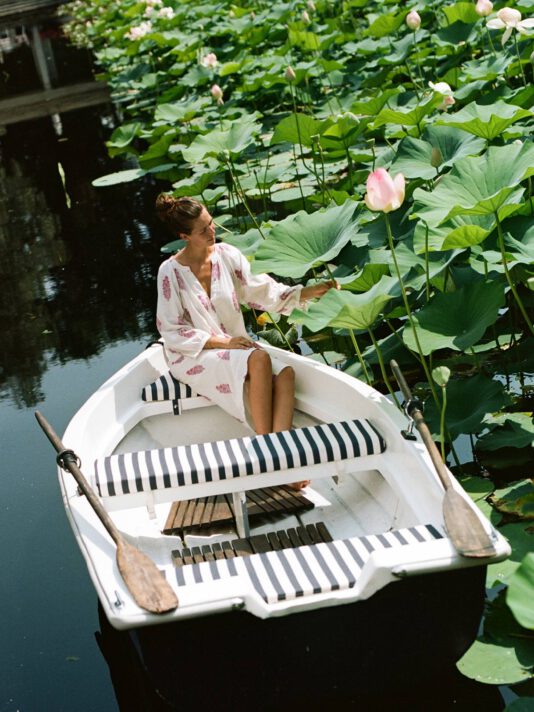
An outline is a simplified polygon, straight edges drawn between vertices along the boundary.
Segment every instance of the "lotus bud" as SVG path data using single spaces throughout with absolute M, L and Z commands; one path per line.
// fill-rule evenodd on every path
M 214 84 L 211 88 L 211 93 L 213 97 L 217 102 L 218 106 L 224 103 L 223 98 L 223 90 L 216 84 Z
M 489 0 L 479 0 L 476 4 L 475 9 L 478 15 L 482 17 L 486 17 L 486 16 L 490 15 L 493 9 L 493 3 Z
M 285 77 L 287 81 L 291 82 L 295 80 L 296 79 L 296 75 L 294 71 L 291 66 L 288 66 L 285 72 Z
M 412 30 L 416 30 L 420 28 L 421 22 L 421 18 L 418 12 L 414 9 L 407 14 L 406 19 L 406 23 L 408 27 Z
M 405 180 L 403 174 L 399 173 L 394 178 L 383 168 L 379 168 L 369 174 L 366 185 L 367 191 L 364 200 L 367 207 L 371 211 L 388 213 L 399 208 L 403 203 L 405 195 Z
M 301 18 L 303 23 L 306 24 L 310 24 L 311 22 L 310 16 L 306 10 L 305 9 L 302 13 Z
M 432 167 L 437 168 L 443 163 L 443 157 L 442 153 L 438 147 L 433 147 L 432 149 L 430 161 Z
M 307 5 L 307 7 L 310 12 L 314 12 L 316 11 L 316 7 L 314 2 L 312 1 L 314 0 L 308 0 Z

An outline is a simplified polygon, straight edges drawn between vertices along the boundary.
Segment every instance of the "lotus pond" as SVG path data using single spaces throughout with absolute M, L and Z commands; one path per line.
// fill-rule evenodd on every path
M 399 401 L 388 364 L 395 357 L 425 408 L 426 418 L 446 458 L 466 489 L 513 545 L 512 558 L 488 569 L 488 606 L 480 636 L 458 665 L 465 676 L 493 685 L 511 685 L 519 697 L 508 709 L 527 709 L 534 679 L 534 491 L 533 473 L 534 329 L 534 199 L 532 193 L 534 111 L 534 0 L 504 3 L 427 0 L 407 4 L 361 0 L 191 2 L 172 0 L 78 0 L 68 4 L 70 40 L 93 50 L 123 120 L 108 141 L 109 154 L 127 158 L 130 168 L 95 180 L 99 188 L 152 175 L 166 191 L 201 198 L 215 216 L 219 237 L 239 247 L 252 261 L 252 270 L 272 273 L 290 283 L 335 277 L 342 287 L 286 319 L 267 314 L 251 314 L 263 338 L 286 348 L 311 350 L 315 357 L 370 383 Z

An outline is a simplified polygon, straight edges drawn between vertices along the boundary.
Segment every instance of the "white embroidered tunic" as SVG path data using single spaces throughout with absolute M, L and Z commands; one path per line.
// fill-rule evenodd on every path
M 254 349 L 204 349 L 205 342 L 212 336 L 248 337 L 240 305 L 244 304 L 261 311 L 271 311 L 288 314 L 300 304 L 301 286 L 290 287 L 279 283 L 266 274 L 252 275 L 247 259 L 235 248 L 223 243 L 216 243 L 212 252 L 211 296 L 208 295 L 189 267 L 181 265 L 173 256 L 161 264 L 158 274 L 157 328 L 163 338 L 166 356 L 170 370 L 174 377 L 190 385 L 194 391 L 205 396 L 242 422 L 246 422 L 243 385 L 247 371 L 247 361 Z M 279 370 L 273 362 L 273 372 Z

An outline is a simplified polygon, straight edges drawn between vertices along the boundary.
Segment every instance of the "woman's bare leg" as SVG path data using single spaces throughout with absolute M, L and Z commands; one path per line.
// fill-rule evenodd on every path
M 274 377 L 273 382 L 273 432 L 291 429 L 293 420 L 295 393 L 295 375 L 293 367 L 285 367 L 279 374 Z
M 265 434 L 273 431 L 273 399 L 272 366 L 269 354 L 261 349 L 257 349 L 249 356 L 246 383 L 248 393 L 249 407 L 254 429 L 257 434 Z
M 279 374 L 274 377 L 273 390 L 273 432 L 290 429 L 292 425 L 294 411 L 295 393 L 295 373 L 293 367 L 285 367 Z M 308 485 L 310 481 L 307 480 L 294 483 L 288 486 L 297 491 Z

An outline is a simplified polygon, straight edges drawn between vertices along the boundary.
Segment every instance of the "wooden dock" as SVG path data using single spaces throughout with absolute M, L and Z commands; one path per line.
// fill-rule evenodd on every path
M 27 23 L 54 15 L 60 6 L 66 2 L 66 0 L 0 0 L 0 27 L 7 25 Z
M 108 86 L 102 82 L 91 81 L 72 85 L 13 96 L 0 101 L 0 126 L 5 126 L 14 123 L 59 114 L 76 109 L 103 104 L 110 102 L 110 92 Z

